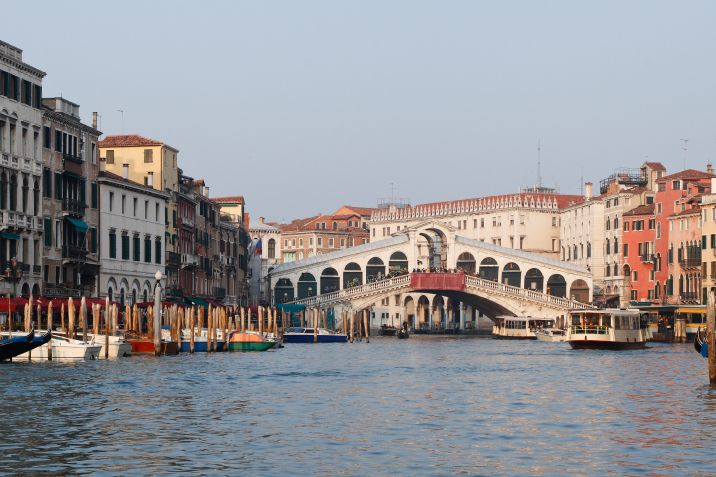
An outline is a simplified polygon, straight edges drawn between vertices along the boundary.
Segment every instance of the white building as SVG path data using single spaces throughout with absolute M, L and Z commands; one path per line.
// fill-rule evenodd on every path
M 142 185 L 103 170 L 98 177 L 100 201 L 100 297 L 107 296 L 123 304 L 151 300 L 155 280 L 154 276 L 157 270 L 165 274 L 165 210 L 167 206 L 168 194 L 156 190 L 151 187 Z
M 249 301 L 251 305 L 257 305 L 262 302 L 267 302 L 271 300 L 268 276 L 270 269 L 281 262 L 280 246 L 281 242 L 281 232 L 279 228 L 266 223 L 264 218 L 260 217 L 257 222 L 250 222 L 249 233 L 251 241 L 248 252 L 248 265 Z M 260 254 L 257 249 L 261 240 Z
M 42 178 L 42 83 L 45 73 L 22 61 L 22 50 L 0 40 L 0 266 L 4 271 L 12 258 L 16 258 L 22 277 L 16 285 L 17 292 L 24 294 L 39 294 L 42 276 L 42 204 L 41 200 Z

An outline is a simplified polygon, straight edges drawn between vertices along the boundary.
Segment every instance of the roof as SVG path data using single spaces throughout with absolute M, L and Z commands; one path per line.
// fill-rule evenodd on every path
M 645 162 L 644 165 L 652 169 L 653 170 L 666 170 L 665 166 L 662 163 L 658 162 Z
M 529 202 L 533 200 L 537 202 L 551 202 L 556 201 L 559 209 L 572 205 L 585 198 L 581 195 L 553 194 L 522 192 L 524 193 L 507 194 L 481 197 L 481 198 L 464 199 L 440 202 L 423 203 L 409 208 L 440 208 L 445 206 L 468 207 L 471 203 L 476 201 L 489 202 L 513 201 L 518 198 L 523 202 Z
M 337 212 L 345 208 L 345 209 L 349 209 L 354 212 L 362 216 L 370 216 L 375 209 L 376 208 L 363 207 L 359 207 L 347 205 L 343 205 Z
M 653 215 L 655 207 L 653 203 L 652 204 L 642 205 L 636 207 L 624 213 L 623 216 L 634 216 L 649 215 Z
M 672 180 L 683 179 L 688 180 L 705 179 L 712 178 L 716 177 L 716 175 L 706 172 L 693 169 L 687 169 L 682 171 L 663 177 L 657 180 L 657 182 Z
M 128 135 L 108 135 L 98 143 L 100 148 L 125 147 L 135 147 L 158 146 L 165 146 L 177 151 L 178 150 L 160 141 L 135 134 Z
M 700 215 L 701 211 L 702 210 L 698 207 L 692 207 L 672 214 L 668 217 L 680 217 L 694 215 Z
M 213 198 L 213 201 L 219 204 L 240 204 L 244 205 L 245 201 L 243 196 L 228 196 L 226 197 L 219 197 Z
M 98 178 L 104 178 L 114 180 L 112 181 L 122 182 L 130 186 L 143 189 L 143 190 L 162 196 L 167 196 L 164 192 L 158 190 L 150 186 L 145 185 L 141 183 L 127 179 L 121 176 L 108 171 L 100 171 L 98 174 Z

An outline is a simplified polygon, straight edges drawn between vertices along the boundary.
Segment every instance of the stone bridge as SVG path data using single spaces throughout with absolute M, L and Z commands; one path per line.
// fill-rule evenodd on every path
M 358 309 L 388 304 L 401 309 L 403 318 L 410 318 L 415 326 L 431 321 L 436 304 L 435 297 L 460 304 L 460 320 L 467 307 L 489 317 L 505 314 L 520 316 L 553 317 L 564 315 L 567 309 L 583 306 L 591 301 L 593 288 L 590 272 L 582 267 L 530 252 L 498 246 L 458 235 L 459 231 L 444 223 L 428 221 L 397 233 L 387 239 L 280 265 L 272 270 L 269 276 L 274 304 L 293 302 L 322 307 Z M 453 273 L 436 273 L 449 268 Z

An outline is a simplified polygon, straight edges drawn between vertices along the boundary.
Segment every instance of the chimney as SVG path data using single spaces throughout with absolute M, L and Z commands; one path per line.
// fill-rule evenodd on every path
M 714 172 L 713 165 L 711 163 L 707 163 L 706 168 L 706 172 L 710 174 L 713 174 Z
M 123 178 L 126 180 L 128 180 L 129 172 L 129 165 L 128 163 L 124 163 L 123 166 Z
M 261 224 L 265 224 L 265 218 L 263 217 L 259 217 L 259 223 Z
M 205 186 L 204 189 L 204 194 L 208 199 L 210 190 L 209 186 Z
M 153 176 L 154 176 L 153 172 L 149 171 L 147 177 L 147 186 L 149 187 L 153 187 Z
M 98 129 L 97 128 L 98 113 L 93 111 L 92 115 L 92 126 L 94 129 Z
M 585 185 L 584 191 L 584 195 L 585 199 L 590 200 L 592 197 L 592 190 L 593 186 L 592 182 L 586 182 Z

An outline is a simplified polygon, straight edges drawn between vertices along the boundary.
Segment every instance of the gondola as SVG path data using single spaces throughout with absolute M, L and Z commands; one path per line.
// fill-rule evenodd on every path
M 706 330 L 704 329 L 699 329 L 696 334 L 694 340 L 694 345 L 696 352 L 700 354 L 704 357 L 708 357 L 708 348 Z
M 400 339 L 408 339 L 409 337 L 407 322 L 405 322 L 401 328 L 397 331 L 397 338 Z
M 44 335 L 36 336 L 34 330 L 32 330 L 26 335 L 0 340 L 0 361 L 11 359 L 21 354 L 25 353 L 43 345 L 50 341 L 51 337 L 51 332 L 49 329 Z

